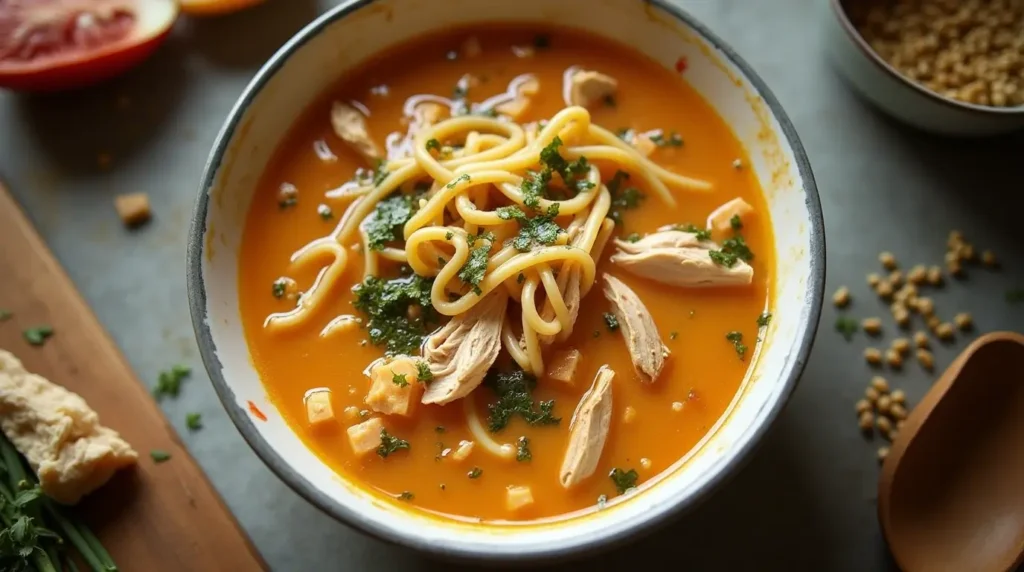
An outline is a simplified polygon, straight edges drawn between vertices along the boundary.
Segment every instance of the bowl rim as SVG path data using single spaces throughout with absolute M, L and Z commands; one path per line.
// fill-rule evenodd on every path
M 913 81 L 905 76 L 878 55 L 865 40 L 853 24 L 844 5 L 845 0 L 830 0 L 831 7 L 841 26 L 855 46 L 865 55 L 867 59 L 889 75 L 895 78 L 902 85 L 935 102 L 947 107 L 980 115 L 994 116 L 1005 115 L 1013 116 L 1024 115 L 1024 105 L 1009 107 L 1001 107 L 987 106 L 965 102 L 946 97 L 928 89 Z
M 770 111 L 793 154 L 794 162 L 802 180 L 809 225 L 809 274 L 805 289 L 804 307 L 807 311 L 796 326 L 795 349 L 786 359 L 780 379 L 782 386 L 774 402 L 766 406 L 767 411 L 761 424 L 747 428 L 739 438 L 746 440 L 719 471 L 709 476 L 705 485 L 689 495 L 630 522 L 630 526 L 608 526 L 599 533 L 557 546 L 520 546 L 510 550 L 489 551 L 459 542 L 430 542 L 418 536 L 413 529 L 406 533 L 395 532 L 391 528 L 332 499 L 299 474 L 262 436 L 250 416 L 236 401 L 234 392 L 225 380 L 216 345 L 207 321 L 207 300 L 202 268 L 205 245 L 206 220 L 212 188 L 230 142 L 238 129 L 246 110 L 278 70 L 305 44 L 335 22 L 379 0 L 349 0 L 323 13 L 288 40 L 254 75 L 230 111 L 213 145 L 204 170 L 190 225 L 186 256 L 186 283 L 191 318 L 201 357 L 215 391 L 228 415 L 248 445 L 271 471 L 302 498 L 336 520 L 375 538 L 449 560 L 466 562 L 501 561 L 508 563 L 553 562 L 609 550 L 650 532 L 703 501 L 746 462 L 790 399 L 809 357 L 822 310 L 826 267 L 824 221 L 820 200 L 808 157 L 795 128 L 775 96 L 765 83 L 735 51 L 687 12 L 666 0 L 634 0 L 652 5 L 691 29 L 740 70 Z

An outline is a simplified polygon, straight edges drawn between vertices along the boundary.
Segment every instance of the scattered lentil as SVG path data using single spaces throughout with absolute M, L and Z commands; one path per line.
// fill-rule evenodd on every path
M 906 400 L 905 391 L 898 389 L 893 391 L 890 395 L 891 399 L 894 404 L 899 404 L 901 405 L 905 404 L 905 398 Z
M 955 315 L 953 320 L 957 328 L 962 331 L 966 331 L 970 330 L 973 326 L 973 321 L 971 315 L 968 313 L 959 313 Z
M 888 381 L 881 376 L 873 376 L 869 384 L 871 388 L 875 389 L 879 394 L 886 394 L 890 391 L 890 387 Z
M 944 281 L 941 267 L 937 266 L 931 266 L 927 272 L 927 282 L 931 285 L 937 287 L 941 286 Z
M 925 283 L 927 279 L 927 268 L 923 265 L 920 264 L 915 266 L 908 272 L 907 277 L 908 282 L 915 285 L 921 285 Z
M 881 334 L 882 328 L 882 322 L 880 318 L 874 317 L 870 318 L 866 318 L 862 321 L 861 328 L 868 334 L 874 336 Z
M 936 335 L 943 341 L 949 341 L 953 339 L 955 330 L 952 324 L 948 322 L 944 322 L 939 324 L 935 331 Z
M 947 248 L 953 249 L 959 247 L 964 241 L 964 235 L 962 231 L 956 230 L 951 230 L 948 236 L 947 243 Z
M 906 419 L 908 413 L 904 406 L 898 403 L 894 403 L 890 405 L 889 414 L 894 420 L 901 421 Z
M 933 315 L 927 317 L 926 324 L 930 330 L 934 333 L 937 329 L 941 322 L 940 317 Z
M 909 351 L 910 347 L 910 343 L 908 339 L 904 338 L 897 338 L 891 343 L 891 348 L 895 350 L 902 355 L 906 355 Z
M 887 395 L 881 395 L 876 404 L 877 409 L 879 414 L 888 415 L 892 406 L 891 397 Z
M 929 350 L 921 348 L 917 350 L 916 357 L 921 366 L 928 371 L 932 371 L 934 364 L 934 359 L 933 355 Z
M 889 453 L 889 447 L 880 447 L 877 451 L 877 455 L 879 462 L 883 462 L 887 457 Z
M 990 250 L 984 250 L 981 256 L 982 263 L 986 266 L 991 268 L 995 268 L 999 266 L 999 262 L 994 253 Z
M 958 253 L 960 260 L 966 262 L 971 262 L 975 261 L 976 254 L 973 246 L 969 244 L 964 244 L 959 248 Z
M 875 404 L 880 396 L 880 393 L 874 388 L 869 386 L 869 387 L 865 389 L 865 397 L 870 403 Z
M 876 287 L 876 292 L 878 296 L 884 299 L 888 299 L 891 298 L 894 292 L 894 288 L 890 282 L 882 280 Z
M 900 328 L 907 328 L 910 324 L 910 315 L 905 306 L 901 305 L 893 307 L 892 313 L 894 320 Z
M 935 308 L 934 303 L 932 299 L 928 297 L 922 297 L 917 299 L 917 308 L 920 313 L 926 316 L 930 316 L 934 315 Z
M 849 305 L 851 298 L 850 292 L 848 288 L 842 285 L 833 295 L 833 302 L 836 307 L 843 308 Z
M 868 348 L 864 350 L 864 356 L 866 361 L 871 365 L 877 365 L 881 364 L 882 360 L 882 355 L 881 351 L 875 348 Z
M 857 414 L 861 415 L 866 412 L 870 412 L 872 409 L 872 404 L 866 399 L 860 399 L 856 404 L 855 409 Z
M 867 282 L 871 288 L 876 288 L 881 281 L 880 275 L 876 273 L 871 273 L 867 275 Z
M 873 430 L 875 421 L 873 413 L 870 411 L 866 411 L 861 413 L 858 419 L 858 423 L 860 430 L 866 433 L 870 434 Z
M 894 270 L 896 271 L 891 272 L 888 279 L 891 284 L 895 287 L 901 287 L 904 283 L 904 273 L 898 270 Z
M 899 352 L 893 349 L 886 350 L 885 356 L 886 362 L 893 368 L 898 369 L 902 367 L 903 361 L 902 357 Z
M 916 347 L 920 348 L 925 349 L 929 347 L 929 339 L 927 333 L 920 330 L 914 333 L 913 340 Z
M 897 269 L 897 262 L 894 255 L 891 252 L 885 251 L 879 254 L 879 261 L 885 269 L 891 271 Z
M 876 427 L 881 434 L 886 435 L 893 429 L 893 425 L 891 420 L 887 417 L 883 416 L 878 416 L 876 420 Z

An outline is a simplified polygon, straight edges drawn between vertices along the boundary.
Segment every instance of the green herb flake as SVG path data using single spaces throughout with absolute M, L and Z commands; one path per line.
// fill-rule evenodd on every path
M 673 230 L 691 233 L 695 235 L 695 238 L 699 241 L 703 241 L 710 240 L 712 234 L 710 229 L 701 229 L 691 223 L 684 224 L 676 224 L 672 226 Z
M 609 476 L 613 482 L 619 494 L 624 494 L 631 489 L 633 489 L 637 487 L 638 474 L 633 468 L 626 471 L 615 467 L 609 474 Z
M 321 219 L 325 221 L 331 220 L 334 215 L 332 210 L 329 205 L 324 204 L 320 204 L 317 208 L 317 212 Z
M 201 413 L 192 412 L 186 414 L 185 418 L 185 422 L 186 426 L 189 430 L 194 431 L 201 429 L 203 426 Z
M 23 332 L 24 339 L 30 344 L 34 346 L 42 346 L 48 338 L 52 336 L 54 332 L 53 328 L 48 325 L 40 325 L 25 329 Z
M 410 501 L 415 498 L 413 493 L 409 491 L 404 491 L 395 497 L 397 500 L 406 501 Z
M 386 161 L 382 160 L 378 160 L 378 161 L 373 172 L 372 182 L 375 187 L 379 187 L 390 174 L 389 170 L 388 170 Z
M 171 454 L 163 450 L 155 449 L 150 451 L 150 455 L 153 461 L 158 464 L 165 462 L 171 459 Z
M 834 328 L 848 341 L 850 341 L 859 328 L 858 320 L 844 316 L 838 317 Z
M 472 479 L 476 479 L 481 476 L 483 471 L 478 467 L 473 467 L 467 474 L 468 478 Z
M 609 312 L 604 312 L 603 317 L 604 321 L 608 330 L 612 332 L 616 331 L 621 327 L 617 318 L 613 313 Z
M 392 379 L 392 383 L 397 386 L 401 388 L 407 387 L 409 384 L 406 374 L 397 374 L 392 371 L 393 376 Z
M 753 260 L 754 256 L 742 236 L 737 234 L 737 235 L 723 241 L 720 250 L 709 250 L 709 257 L 717 264 L 730 268 L 736 264 L 739 259 L 748 262 Z
M 652 134 L 648 135 L 648 138 L 659 147 L 683 147 L 683 141 L 681 137 L 677 132 L 673 131 L 666 137 L 663 131 L 659 130 Z
M 731 228 L 735 231 L 739 231 L 743 228 L 743 224 L 740 217 L 737 213 L 730 218 L 730 224 Z
M 182 381 L 188 377 L 191 373 L 191 367 L 180 364 L 176 364 L 167 370 L 161 371 L 158 376 L 158 381 L 156 386 L 153 391 L 155 396 L 158 400 L 164 397 L 177 397 L 180 393 Z
M 773 315 L 769 312 L 765 312 L 758 316 L 756 323 L 759 328 L 763 327 L 767 327 L 770 323 Z
M 417 380 L 426 383 L 430 383 L 433 379 L 433 374 L 430 369 L 429 364 L 425 361 L 417 361 Z
M 13 316 L 13 312 L 9 310 L 5 309 L 0 309 L 0 322 L 5 321 L 9 319 Z
M 512 240 L 512 247 L 521 252 L 526 252 L 537 246 L 551 245 L 556 241 L 558 236 L 563 230 L 554 221 L 558 215 L 559 209 L 558 203 L 552 203 L 548 208 L 546 214 L 540 214 L 528 219 L 522 211 L 506 211 L 510 216 L 514 216 L 520 226 L 519 234 Z M 503 214 L 499 212 L 499 218 Z M 511 207 L 516 209 L 519 207 Z
M 737 331 L 733 331 L 726 334 L 726 340 L 733 344 L 735 350 L 740 359 L 743 360 L 748 349 L 746 345 L 742 343 L 743 338 L 743 334 Z
M 279 299 L 283 298 L 286 293 L 287 287 L 289 280 L 286 278 L 282 277 L 275 280 L 272 284 L 272 294 L 274 298 Z
M 525 282 L 525 276 L 521 271 L 517 276 L 517 284 L 521 284 Z
M 493 390 L 498 398 L 496 402 L 488 405 L 488 424 L 490 432 L 495 433 L 505 428 L 514 416 L 519 416 L 531 425 L 554 425 L 560 423 L 560 418 L 553 416 L 554 400 L 534 402 L 532 392 L 536 385 L 536 377 L 517 369 L 507 372 L 500 372 L 493 370 L 488 373 L 484 383 Z
M 378 202 L 365 224 L 368 237 L 368 245 L 371 250 L 383 250 L 389 243 L 403 239 L 403 226 L 412 216 L 416 209 L 416 196 L 399 194 Z
M 381 443 L 376 452 L 380 457 L 385 459 L 390 455 L 400 450 L 407 450 L 411 448 L 408 441 L 403 440 L 388 433 L 386 429 L 382 428 L 380 432 Z
M 524 436 L 520 436 L 518 439 L 516 444 L 517 448 L 516 460 L 520 462 L 532 461 L 532 453 L 529 447 L 529 439 Z
M 441 151 L 441 144 L 436 138 L 432 138 L 425 143 L 425 148 L 428 152 L 434 150 Z
M 669 336 L 670 340 L 674 340 L 677 339 L 678 335 L 678 332 L 674 331 L 672 331 Z
M 370 276 L 354 289 L 355 299 L 353 306 L 368 316 L 366 325 L 370 343 L 376 346 L 385 345 L 385 354 L 390 355 L 413 355 L 417 354 L 424 338 L 438 322 L 439 318 L 433 307 L 430 294 L 433 280 L 416 275 L 388 280 Z M 420 306 L 421 313 L 415 318 L 409 317 L 409 306 Z
M 478 285 L 484 278 L 486 273 L 493 236 L 486 232 L 485 234 L 469 238 L 471 249 L 466 262 L 457 274 L 458 278 L 468 285 L 472 286 L 474 292 L 478 295 L 483 294 Z
M 453 189 L 461 182 L 470 182 L 472 177 L 468 174 L 462 174 L 451 181 L 447 183 L 446 188 Z
M 646 197 L 640 190 L 634 187 L 624 187 L 624 183 L 629 180 L 629 174 L 624 171 L 618 170 L 609 181 L 606 185 L 612 197 L 611 208 L 608 215 L 617 225 L 621 225 L 623 222 L 624 211 L 637 208 Z

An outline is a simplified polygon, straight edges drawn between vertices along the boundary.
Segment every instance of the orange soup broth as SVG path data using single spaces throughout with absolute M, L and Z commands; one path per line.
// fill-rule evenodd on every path
M 608 474 L 613 468 L 637 470 L 641 484 L 689 453 L 722 415 L 738 391 L 754 353 L 758 330 L 756 321 L 768 303 L 774 254 L 765 201 L 754 175 L 732 163 L 747 156 L 726 124 L 684 80 L 624 46 L 563 30 L 550 30 L 551 46 L 526 59 L 514 56 L 511 46 L 531 46 L 536 28 L 478 28 L 417 40 L 378 58 L 349 76 L 310 108 L 282 143 L 262 177 L 249 212 L 242 242 L 239 282 L 241 312 L 252 360 L 271 400 L 286 421 L 315 453 L 339 474 L 389 499 L 410 491 L 415 498 L 396 502 L 453 517 L 490 520 L 524 520 L 561 515 L 595 505 L 602 494 L 611 500 L 618 494 Z M 440 450 L 471 438 L 460 401 L 444 406 L 418 406 L 413 418 L 385 417 L 387 431 L 409 441 L 411 448 L 383 459 L 373 454 L 356 459 L 347 441 L 342 412 L 347 406 L 362 409 L 369 382 L 363 371 L 383 350 L 365 342 L 365 329 L 320 339 L 319 331 L 334 315 L 356 313 L 350 287 L 362 281 L 363 261 L 358 252 L 352 252 L 343 283 L 310 323 L 290 332 L 267 332 L 264 319 L 295 304 L 271 296 L 271 283 L 280 276 L 292 276 L 302 290 L 312 282 L 318 268 L 293 269 L 288 258 L 301 246 L 331 231 L 348 203 L 324 198 L 324 193 L 350 179 L 360 162 L 331 131 L 329 112 L 332 99 L 357 100 L 370 109 L 369 130 L 382 149 L 387 133 L 405 130 L 400 121 L 404 101 L 413 94 L 428 93 L 449 96 L 462 74 L 473 73 L 483 81 L 468 97 L 477 102 L 502 91 L 517 74 L 534 73 L 541 85 L 523 122 L 548 118 L 563 108 L 562 73 L 573 64 L 605 73 L 619 80 L 614 106 L 603 105 L 591 111 L 595 122 L 607 128 L 662 129 L 680 133 L 685 145 L 658 149 L 650 158 L 673 171 L 713 182 L 715 193 L 674 191 L 679 205 L 673 210 L 649 193 L 639 208 L 627 211 L 616 235 L 651 232 L 664 224 L 693 222 L 701 227 L 712 209 L 738 195 L 754 206 L 756 213 L 745 221 L 743 233 L 755 256 L 753 286 L 728 289 L 678 289 L 622 273 L 606 260 L 614 247 L 606 248 L 597 270 L 618 276 L 634 289 L 652 313 L 671 355 L 664 372 L 654 385 L 642 385 L 633 370 L 621 332 L 609 332 L 601 315 L 610 309 L 597 282 L 585 298 L 569 346 L 578 348 L 585 358 L 572 388 L 541 379 L 533 397 L 555 400 L 559 426 L 530 427 L 518 417 L 495 438 L 513 444 L 521 434 L 530 439 L 532 462 L 505 461 L 489 455 L 480 445 L 464 463 L 436 459 Z M 600 366 L 607 364 L 615 371 L 611 428 L 596 474 L 568 492 L 557 479 L 573 411 Z M 302 398 L 309 388 L 330 387 L 338 422 L 310 429 Z M 530 485 L 536 503 L 514 514 L 505 510 L 505 492 L 508 485 Z M 484 51 L 479 57 L 448 60 L 445 56 L 471 34 L 479 37 Z M 279 209 L 277 192 L 286 181 L 299 189 L 297 206 Z M 483 386 L 474 392 L 483 419 L 494 393 Z M 748 349 L 743 361 L 725 334 L 739 330 Z M 324 162 L 313 149 L 317 141 L 325 142 L 339 158 Z M 336 216 L 325 222 L 316 211 L 319 204 L 329 204 Z M 626 407 L 635 409 L 635 419 L 624 421 Z M 466 476 L 474 466 L 483 471 L 477 479 Z

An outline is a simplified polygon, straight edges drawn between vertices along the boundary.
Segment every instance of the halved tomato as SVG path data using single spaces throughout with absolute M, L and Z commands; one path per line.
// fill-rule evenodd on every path
M 86 86 L 120 74 L 147 58 L 168 35 L 178 14 L 178 4 L 173 0 L 0 0 L 0 87 L 29 91 L 53 91 Z
M 179 0 L 182 11 L 187 14 L 195 16 L 216 16 L 231 13 L 265 1 L 263 0 Z

